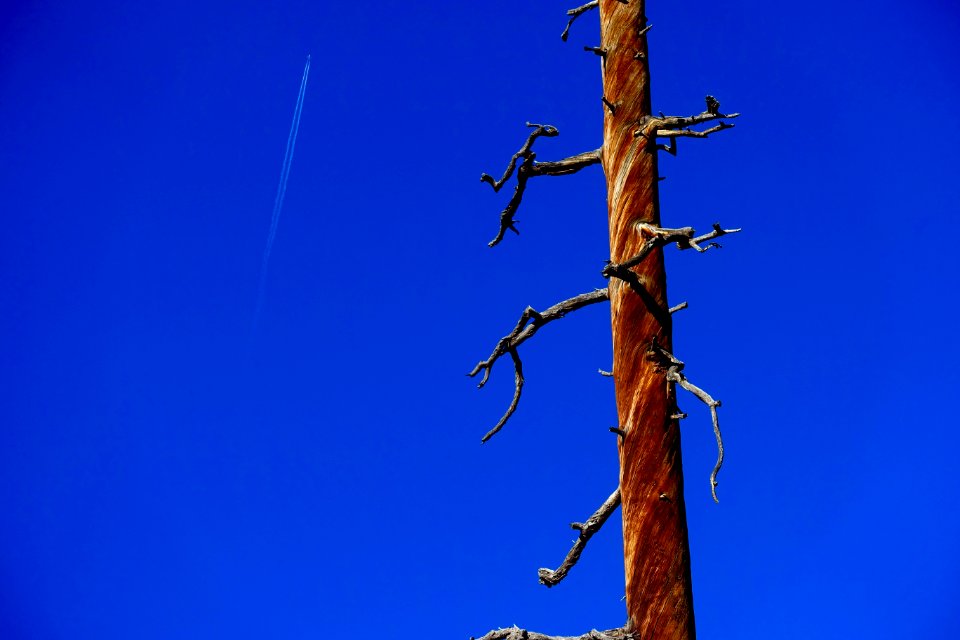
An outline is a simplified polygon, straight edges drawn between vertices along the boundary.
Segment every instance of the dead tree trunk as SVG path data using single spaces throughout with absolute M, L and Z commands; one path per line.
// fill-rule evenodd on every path
M 679 421 L 672 387 L 648 352 L 654 340 L 672 352 L 672 335 L 662 248 L 655 249 L 634 270 L 636 278 L 632 285 L 615 277 L 609 284 L 617 408 L 620 428 L 619 451 L 628 627 L 641 638 L 686 639 L 695 637 L 690 562 L 684 501 Z M 603 90 L 605 109 L 602 163 L 607 182 L 611 261 L 620 264 L 638 253 L 651 234 L 643 230 L 661 227 L 658 188 L 657 148 L 643 136 L 634 136 L 639 124 L 652 117 L 644 1 L 634 0 L 625 5 L 615 0 L 600 0 L 601 46 L 605 53 Z
M 711 231 L 698 237 L 692 227 L 664 228 L 661 224 L 658 191 L 658 152 L 676 154 L 678 137 L 703 138 L 734 125 L 723 122 L 740 114 L 723 115 L 715 98 L 706 96 L 706 111 L 685 117 L 652 114 L 647 43 L 648 26 L 644 0 L 594 0 L 567 12 L 571 17 L 561 37 L 566 40 L 572 23 L 583 13 L 599 7 L 601 30 L 600 46 L 584 48 L 602 57 L 604 125 L 603 147 L 554 162 L 537 162 L 533 146 L 538 137 L 554 137 L 560 132 L 550 125 L 528 124 L 532 131 L 499 180 L 485 174 L 480 177 L 497 191 L 517 172 L 515 191 L 500 216 L 500 227 L 490 246 L 503 241 L 507 229 L 518 233 L 515 218 L 529 178 L 545 175 L 567 175 L 595 164 L 602 165 L 607 182 L 610 258 L 601 275 L 609 280 L 608 287 L 575 296 L 539 312 L 528 306 L 513 330 L 498 342 L 489 358 L 479 363 L 469 375 L 482 373 L 481 388 L 499 357 L 509 354 L 514 366 L 516 392 L 504 416 L 483 438 L 484 443 L 501 429 L 517 408 L 525 381 L 518 347 L 546 324 L 584 306 L 609 300 L 611 305 L 614 369 L 619 426 L 612 429 L 619 435 L 620 485 L 586 522 L 571 525 L 580 535 L 558 570 L 540 569 L 540 582 L 549 587 L 561 582 L 578 560 L 590 538 L 622 503 L 627 619 L 624 627 L 577 636 L 583 639 L 623 638 L 667 640 L 695 639 L 690 563 L 680 446 L 680 420 L 685 417 L 676 406 L 676 385 L 690 392 L 709 408 L 719 457 L 710 477 L 710 489 L 716 501 L 716 477 L 724 457 L 717 415 L 720 403 L 685 377 L 683 363 L 672 355 L 672 313 L 687 305 L 668 306 L 662 248 L 675 243 L 680 250 L 692 248 L 701 253 L 720 246 L 711 240 L 740 229 L 724 229 L 716 223 Z M 550 640 L 549 636 L 514 628 L 489 632 L 481 640 Z M 713 121 L 711 128 L 698 130 L 691 127 Z

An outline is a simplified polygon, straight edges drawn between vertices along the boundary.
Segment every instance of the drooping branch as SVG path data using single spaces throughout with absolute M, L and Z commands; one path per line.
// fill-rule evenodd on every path
M 531 152 L 529 156 L 525 157 L 518 173 L 517 182 L 514 193 L 504 210 L 500 213 L 499 220 L 499 229 L 494 239 L 489 242 L 488 246 L 492 247 L 498 244 L 503 238 L 507 229 L 509 229 L 519 236 L 519 231 L 515 225 L 516 221 L 514 216 L 522 200 L 523 195 L 529 175 L 527 169 L 532 166 L 536 155 Z
M 582 635 L 576 636 L 553 636 L 526 630 L 517 627 L 491 631 L 480 638 L 472 638 L 469 640 L 640 640 L 623 628 L 619 628 L 603 631 L 592 630 Z
M 570 29 L 575 20 L 584 13 L 599 6 L 599 0 L 592 0 L 592 1 L 578 7 L 571 9 L 566 12 L 568 16 L 571 16 L 566 26 L 561 35 L 561 39 L 565 42 L 567 41 Z M 627 4 L 629 0 L 617 0 L 623 4 Z
M 578 561 L 589 540 L 603 525 L 616 508 L 620 505 L 621 499 L 619 486 L 586 522 L 582 523 L 576 522 L 570 524 L 571 528 L 579 531 L 578 538 L 558 569 L 552 570 L 545 568 L 539 569 L 539 582 L 549 588 L 557 584 L 564 579 L 570 570 Z
M 724 459 L 724 451 L 722 437 L 719 425 L 717 408 L 721 406 L 721 401 L 715 399 L 704 390 L 690 382 L 683 373 L 684 363 L 657 343 L 655 338 L 651 344 L 650 351 L 652 356 L 658 360 L 659 366 L 665 370 L 665 376 L 668 381 L 678 384 L 683 388 L 694 395 L 710 409 L 714 434 L 717 442 L 718 452 L 718 459 L 710 475 L 711 494 L 715 502 L 719 503 L 716 491 L 718 483 L 716 479 Z
M 521 344 L 531 337 L 543 326 L 577 309 L 609 299 L 607 289 L 598 289 L 574 297 L 551 306 L 542 312 L 538 312 L 531 307 L 526 308 L 512 331 L 498 342 L 489 358 L 478 363 L 467 375 L 474 378 L 482 369 L 484 373 L 477 387 L 482 388 L 488 380 L 493 366 L 500 357 L 509 353 L 513 359 L 515 371 L 515 392 L 511 403 L 507 411 L 494 428 L 482 438 L 482 442 L 486 442 L 501 429 L 517 408 L 524 380 L 522 370 L 522 365 L 517 349 Z
M 569 175 L 591 165 L 600 163 L 600 149 L 589 151 L 557 161 L 535 163 L 536 154 L 532 150 L 533 142 L 539 137 L 554 137 L 560 134 L 554 126 L 527 123 L 528 127 L 535 128 L 519 151 L 512 156 L 501 178 L 497 180 L 487 173 L 481 174 L 481 181 L 491 185 L 495 192 L 499 191 L 516 170 L 517 178 L 515 190 L 508 203 L 500 215 L 500 224 L 497 235 L 488 245 L 492 247 L 499 243 L 508 229 L 519 235 L 514 216 L 520 205 L 528 178 L 545 175 Z M 517 168 L 517 161 L 522 158 L 522 162 Z
M 723 114 L 718 112 L 714 113 L 706 111 L 692 116 L 661 116 L 652 118 L 647 124 L 652 128 L 660 130 L 671 130 L 682 129 L 709 121 L 724 119 L 733 119 L 739 117 L 740 113 Z M 727 125 L 731 127 L 734 125 Z
M 513 397 L 507 410 L 494 427 L 483 436 L 482 443 L 486 442 L 502 428 L 515 411 L 519 403 L 524 382 L 524 378 L 522 370 L 522 362 L 515 348 L 509 350 L 514 365 L 515 375 L 515 389 Z

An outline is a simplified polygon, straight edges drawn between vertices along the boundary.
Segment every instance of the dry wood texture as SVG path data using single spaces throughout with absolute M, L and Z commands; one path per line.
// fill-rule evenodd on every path
M 689 554 L 683 492 L 679 429 L 672 387 L 648 352 L 654 339 L 667 350 L 672 349 L 670 320 L 662 248 L 658 247 L 633 268 L 642 291 L 618 278 L 611 278 L 610 289 L 615 378 L 619 427 L 626 433 L 619 439 L 620 479 L 625 550 L 627 626 L 638 638 L 664 640 L 695 638 Z M 600 0 L 601 48 L 605 50 L 603 87 L 604 107 L 604 136 L 601 159 L 607 179 L 611 261 L 621 263 L 636 255 L 650 237 L 644 226 L 660 227 L 656 141 L 633 134 L 651 115 L 645 1 L 633 0 L 626 4 L 616 0 Z

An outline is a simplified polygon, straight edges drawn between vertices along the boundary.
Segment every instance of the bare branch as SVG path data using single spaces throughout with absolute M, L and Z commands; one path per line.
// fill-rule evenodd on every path
M 721 406 L 721 401 L 715 399 L 702 389 L 690 382 L 682 372 L 685 365 L 672 354 L 659 345 L 654 338 L 650 348 L 652 355 L 659 360 L 659 364 L 666 372 L 665 377 L 669 381 L 677 384 L 694 395 L 710 409 L 714 433 L 718 448 L 718 458 L 714 468 L 710 475 L 711 494 L 715 502 L 719 503 L 716 491 L 718 483 L 716 479 L 724 459 L 724 451 L 722 437 L 719 425 L 717 408 Z M 678 413 L 677 418 L 681 415 L 686 415 Z
M 545 568 L 539 569 L 539 581 L 547 587 L 552 587 L 564 579 L 569 571 L 579 559 L 589 540 L 603 525 L 616 508 L 620 505 L 621 499 L 619 486 L 585 523 L 571 523 L 571 528 L 579 531 L 579 536 L 559 568 L 555 571 Z
M 678 243 L 678 249 L 683 250 L 693 247 L 699 252 L 704 252 L 710 248 L 723 248 L 719 243 L 711 242 L 705 247 L 700 247 L 700 243 L 720 237 L 727 234 L 740 232 L 742 228 L 732 229 L 723 229 L 719 223 L 712 224 L 712 231 L 702 235 L 693 238 L 686 244 Z
M 733 119 L 739 117 L 741 113 L 723 114 L 704 111 L 704 112 L 691 116 L 661 116 L 656 118 L 652 118 L 648 123 L 648 127 L 659 129 L 682 129 L 702 123 L 720 119 Z
M 599 289 L 573 297 L 551 306 L 541 313 L 529 306 L 524 310 L 514 329 L 498 342 L 489 358 L 478 363 L 467 375 L 474 378 L 482 369 L 484 373 L 477 387 L 482 388 L 488 380 L 493 366 L 501 356 L 510 353 L 514 363 L 516 384 L 514 397 L 507 411 L 494 428 L 483 437 L 482 442 L 486 442 L 499 431 L 514 412 L 518 404 L 524 380 L 522 372 L 522 364 L 516 350 L 524 342 L 531 337 L 543 326 L 555 320 L 563 317 L 568 313 L 589 305 L 608 300 L 609 296 L 607 289 Z
M 541 136 L 548 137 L 556 137 L 559 133 L 558 129 L 550 125 L 543 125 L 527 122 L 526 126 L 535 129 L 529 134 L 528 138 L 519 151 L 512 156 L 501 178 L 496 180 L 488 174 L 484 173 L 481 174 L 481 181 L 490 184 L 495 192 L 499 192 L 503 185 L 511 176 L 516 166 L 516 163 L 519 158 L 526 158 L 530 156 L 532 152 L 532 146 L 536 139 Z
M 519 234 L 514 216 L 520 205 L 529 178 L 544 175 L 569 175 L 591 165 L 600 163 L 600 149 L 589 151 L 558 161 L 535 163 L 536 154 L 531 149 L 537 137 L 554 137 L 560 134 L 554 126 L 527 123 L 528 127 L 535 128 L 519 151 L 512 156 L 501 178 L 497 180 L 485 173 L 481 174 L 481 181 L 491 185 L 495 192 L 499 191 L 516 170 L 517 180 L 515 190 L 508 203 L 500 215 L 500 225 L 497 235 L 488 245 L 492 247 L 501 242 L 507 229 Z M 522 162 L 517 168 L 517 161 L 522 158 Z
M 656 133 L 657 137 L 675 138 L 684 137 L 706 138 L 711 134 L 716 132 L 735 127 L 731 124 L 725 123 L 721 121 L 719 124 L 704 131 L 698 131 L 686 129 L 678 130 L 658 129 Z M 676 155 L 675 146 L 672 151 L 668 150 L 672 155 Z
M 573 174 L 584 168 L 601 162 L 601 149 L 596 149 L 569 157 L 558 161 L 537 162 L 533 163 L 529 170 L 530 176 L 533 177 L 544 175 L 559 176 Z
M 567 10 L 567 15 L 571 16 L 566 26 L 561 35 L 561 38 L 564 42 L 568 40 L 569 31 L 572 25 L 577 18 L 584 13 L 599 6 L 599 0 L 592 0 L 592 1 L 573 9 Z
M 685 301 L 677 305 L 669 308 L 668 311 L 671 314 L 684 309 L 688 308 L 688 303 Z
M 602 369 L 598 369 L 598 373 L 602 376 L 607 377 L 613 377 L 615 374 L 611 371 L 607 371 Z
M 513 361 L 515 370 L 515 391 L 511 402 L 507 410 L 495 426 L 483 436 L 481 442 L 485 443 L 503 427 L 515 411 L 518 405 L 520 398 L 524 381 L 522 369 L 522 363 L 516 350 L 512 348 L 509 352 Z
M 710 134 L 725 129 L 732 128 L 734 125 L 722 121 L 716 126 L 704 131 L 688 131 L 689 127 L 714 120 L 731 119 L 739 117 L 740 113 L 723 114 L 716 110 L 712 111 L 708 110 L 692 116 L 666 116 L 661 113 L 658 117 L 649 117 L 642 122 L 640 128 L 634 131 L 634 137 L 643 136 L 651 140 L 657 137 L 668 137 L 672 138 L 681 137 L 706 137 Z M 675 150 L 663 149 L 675 155 Z M 708 101 L 708 108 L 713 104 Z M 720 103 L 716 103 L 717 108 Z
M 711 232 L 695 237 L 695 230 L 691 227 L 686 227 L 674 229 L 657 227 L 647 224 L 639 225 L 640 231 L 652 235 L 641 247 L 636 255 L 621 263 L 609 263 L 601 273 L 605 278 L 616 277 L 629 282 L 637 276 L 630 270 L 639 264 L 656 249 L 673 242 L 681 249 L 693 248 L 701 253 L 713 248 L 720 248 L 720 244 L 712 242 L 702 247 L 701 243 L 727 234 L 740 232 L 742 229 L 724 229 L 716 222 Z
M 536 155 L 531 152 L 525 159 L 518 172 L 517 183 L 514 193 L 504 210 L 500 214 L 499 219 L 500 225 L 497 234 L 494 239 L 489 242 L 488 246 L 493 247 L 502 240 L 507 229 L 511 230 L 519 236 L 519 232 L 515 225 L 517 221 L 513 218 L 522 200 L 523 195 L 529 175 L 528 168 L 532 166 Z
M 469 640 L 634 640 L 634 634 L 622 628 L 608 630 L 601 632 L 596 630 L 592 630 L 582 635 L 576 636 L 551 636 L 514 627 L 492 631 L 479 638 L 472 638 Z

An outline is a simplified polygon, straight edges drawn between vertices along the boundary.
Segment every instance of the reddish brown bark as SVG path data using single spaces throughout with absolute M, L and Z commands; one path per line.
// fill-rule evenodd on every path
M 695 638 L 689 552 L 683 493 L 679 423 L 672 417 L 676 403 L 664 375 L 647 356 L 653 338 L 668 350 L 672 350 L 662 250 L 658 249 L 635 268 L 644 291 L 638 292 L 616 278 L 610 280 L 610 292 L 617 405 L 620 427 L 625 433 L 619 444 L 628 626 L 639 638 L 665 640 Z M 660 226 L 656 145 L 633 133 L 651 112 L 646 36 L 640 33 L 646 23 L 643 0 L 600 0 L 601 47 L 606 50 L 603 86 L 604 97 L 614 108 L 605 108 L 602 163 L 607 180 L 611 260 L 621 263 L 637 253 L 648 236 L 637 225 L 644 223 Z

